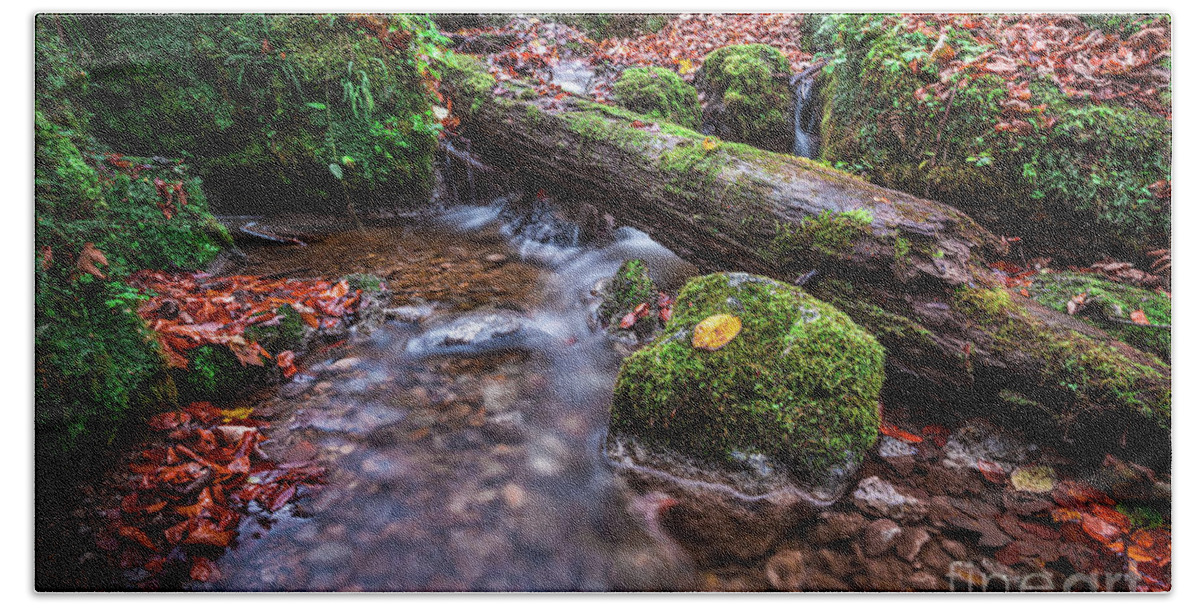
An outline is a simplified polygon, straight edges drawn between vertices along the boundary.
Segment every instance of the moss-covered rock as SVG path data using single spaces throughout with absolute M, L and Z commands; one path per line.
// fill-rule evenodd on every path
M 90 87 L 82 98 L 94 116 L 92 123 L 97 137 L 115 149 L 150 155 L 191 156 L 196 169 L 223 201 L 253 200 L 259 212 L 266 206 L 285 212 L 299 201 L 328 212 L 342 209 L 350 197 L 361 208 L 424 200 L 431 185 L 431 159 L 438 125 L 423 78 L 427 56 L 423 48 L 441 39 L 427 20 L 414 16 L 224 15 L 89 15 L 69 18 L 78 32 L 70 47 L 88 73 Z
M 1080 294 L 1086 294 L 1089 304 L 1078 317 L 1131 345 L 1157 355 L 1167 361 L 1171 360 L 1171 299 L 1165 294 L 1106 280 L 1094 274 L 1064 272 L 1039 274 L 1033 280 L 1028 292 L 1040 303 L 1061 312 L 1067 312 L 1067 303 Z M 1134 325 L 1129 319 L 1131 312 L 1142 310 L 1151 326 Z
M 791 150 L 794 134 L 792 129 L 793 95 L 789 84 L 791 72 L 787 59 L 778 49 L 762 44 L 728 46 L 714 51 L 705 57 L 702 67 L 696 78 L 697 87 L 705 96 L 704 122 L 714 125 L 716 135 L 724 139 L 746 143 L 772 151 L 787 152 Z
M 604 299 L 599 308 L 598 313 L 602 325 L 608 327 L 619 323 L 621 316 L 631 311 L 642 302 L 653 303 L 656 292 L 655 286 L 648 273 L 648 269 L 644 261 L 639 259 L 631 259 L 624 262 L 609 282 L 605 290 Z
M 656 66 L 630 68 L 624 71 L 613 86 L 613 99 L 620 106 L 652 117 L 672 122 L 695 130 L 700 127 L 701 111 L 696 90 L 682 79 L 676 72 Z
M 854 324 L 844 313 L 792 286 L 754 275 L 721 273 L 693 279 L 682 289 L 664 335 L 625 360 L 618 377 L 612 410 L 612 431 L 633 436 L 644 444 L 665 448 L 705 462 L 737 466 L 754 453 L 785 467 L 801 481 L 821 480 L 834 470 L 859 461 L 876 439 L 879 421 L 877 402 L 883 379 L 884 351 L 874 338 Z M 714 314 L 731 314 L 741 319 L 742 329 L 731 342 L 712 352 L 692 348 L 692 333 L 697 324 Z

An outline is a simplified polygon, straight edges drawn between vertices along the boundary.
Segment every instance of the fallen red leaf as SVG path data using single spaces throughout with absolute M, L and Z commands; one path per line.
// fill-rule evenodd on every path
M 987 460 L 979 459 L 977 462 L 978 469 L 985 479 L 990 482 L 996 484 L 1004 484 L 1008 481 L 1008 476 L 1001 465 Z
M 881 423 L 880 428 L 880 433 L 910 443 L 919 443 L 923 442 L 923 438 L 919 436 L 907 432 L 891 424 Z
M 191 578 L 199 582 L 208 582 L 217 580 L 220 576 L 220 572 L 212 561 L 204 557 L 197 557 L 193 559 L 193 563 L 189 573 Z
M 1143 310 L 1139 309 L 1130 313 L 1130 318 L 1135 324 L 1142 325 L 1149 325 L 1150 323 L 1145 314 Z

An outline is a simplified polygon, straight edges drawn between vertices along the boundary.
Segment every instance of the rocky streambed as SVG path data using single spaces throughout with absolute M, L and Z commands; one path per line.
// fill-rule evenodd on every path
M 1130 558 L 1154 521 L 1129 503 L 1162 483 L 1120 461 L 1072 462 L 981 420 L 928 420 L 917 404 L 883 403 L 885 432 L 847 483 L 845 492 L 786 520 L 756 519 L 696 505 L 728 505 L 718 489 L 692 484 L 682 499 L 680 487 L 625 463 L 606 444 L 614 383 L 627 347 L 594 330 L 595 285 L 630 258 L 643 259 L 658 286 L 675 292 L 696 270 L 639 232 L 622 228 L 600 242 L 581 243 L 578 229 L 546 208 L 522 212 L 498 205 L 448 208 L 423 221 L 331 232 L 305 246 L 251 247 L 242 273 L 325 276 L 368 273 L 385 278 L 395 297 L 384 317 L 345 342 L 309 355 L 291 381 L 248 405 L 272 427 L 262 450 L 279 461 L 318 461 L 327 471 L 323 484 L 302 490 L 294 504 L 244 519 L 232 548 L 213 560 L 219 575 L 185 588 L 221 590 L 794 590 L 1125 589 L 1169 579 L 1169 566 Z M 105 501 L 103 485 L 90 484 L 83 508 L 76 510 L 82 536 Z M 130 587 L 146 574 L 127 570 L 110 588 Z M 91 551 L 80 558 L 81 568 L 102 557 Z M 1113 527 L 1097 535 L 1096 517 Z

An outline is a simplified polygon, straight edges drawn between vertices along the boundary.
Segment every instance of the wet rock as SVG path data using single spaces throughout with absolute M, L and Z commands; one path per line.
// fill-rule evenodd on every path
M 764 569 L 766 578 L 772 589 L 783 591 L 795 591 L 802 590 L 807 582 L 805 560 L 804 554 L 796 550 L 784 550 L 776 553 L 767 560 Z
M 897 536 L 901 534 L 902 530 L 895 522 L 888 519 L 878 519 L 867 524 L 862 531 L 863 552 L 869 557 L 876 557 L 888 551 L 893 545 Z
M 897 555 L 908 562 L 913 563 L 916 559 L 920 551 L 931 538 L 930 533 L 925 528 L 919 527 L 909 527 L 904 529 L 900 536 L 896 539 L 895 546 Z
M 1011 436 L 1001 428 L 983 421 L 976 421 L 962 427 L 949 439 L 943 448 L 943 464 L 952 468 L 978 468 L 980 460 L 992 462 L 1001 466 L 1006 474 L 1011 473 L 1013 469 L 1029 460 L 1038 450 L 1036 445 L 1021 441 Z
M 919 591 L 942 591 L 946 589 L 943 579 L 928 571 L 919 571 L 914 573 L 907 579 L 907 584 L 912 590 Z
M 918 521 L 925 516 L 927 508 L 923 502 L 911 496 L 907 496 L 898 492 L 892 484 L 877 477 L 873 476 L 862 480 L 852 495 L 854 504 L 865 513 L 879 517 L 889 518 L 908 523 Z
M 421 336 L 410 340 L 406 347 L 407 352 L 418 356 L 483 352 L 519 345 L 528 321 L 523 315 L 512 311 L 494 310 L 467 313 L 431 329 Z
M 519 443 L 525 440 L 527 434 L 523 414 L 519 411 L 509 411 L 487 417 L 481 429 L 485 436 L 498 443 Z
M 508 260 L 508 256 L 504 254 L 500 253 L 494 253 L 487 255 L 484 259 L 488 262 L 494 264 L 502 264 Z
M 387 319 L 412 324 L 420 323 L 431 317 L 434 311 L 434 306 L 427 304 L 419 304 L 388 308 L 383 311 Z
M 767 480 L 739 469 L 733 473 L 704 466 L 670 452 L 646 450 L 633 439 L 614 439 L 611 435 L 607 453 L 621 478 L 635 490 L 660 494 L 669 498 L 655 514 L 662 528 L 702 564 L 719 564 L 734 561 L 749 561 L 764 555 L 790 530 L 817 512 L 819 502 L 810 494 L 794 485 L 784 474 Z
M 863 574 L 853 577 L 855 588 L 860 590 L 881 591 L 905 591 L 905 582 L 910 575 L 912 570 L 907 564 L 893 557 L 888 556 L 869 559 L 863 563 Z
M 946 538 L 942 538 L 939 542 L 945 552 L 957 560 L 965 560 L 968 554 L 968 550 L 964 544 L 955 540 Z
M 812 530 L 809 535 L 809 540 L 816 545 L 825 545 L 849 539 L 857 535 L 861 530 L 867 521 L 864 516 L 856 512 L 822 512 L 819 516 L 819 523 Z
M 881 457 L 887 459 L 903 457 L 910 457 L 916 454 L 918 450 L 913 444 L 885 435 L 879 437 L 878 452 Z

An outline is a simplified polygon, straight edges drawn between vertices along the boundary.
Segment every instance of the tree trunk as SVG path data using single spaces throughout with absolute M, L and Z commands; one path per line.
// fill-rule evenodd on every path
M 473 151 L 498 170 L 552 186 L 558 194 L 595 205 L 621 222 L 642 230 L 704 271 L 741 270 L 791 281 L 813 269 L 819 272 L 803 288 L 838 306 L 877 337 L 888 350 L 888 391 L 907 394 L 909 403 L 939 404 L 1067 439 L 1161 465 L 1169 458 L 1170 368 L 1158 358 L 1113 340 L 1106 334 L 1003 288 L 987 264 L 1006 253 L 1007 244 L 954 207 L 877 186 L 808 160 L 708 138 L 686 129 L 577 97 L 538 97 L 525 82 L 497 83 L 475 59 L 455 55 L 443 75 L 443 85 L 461 122 L 460 133 L 473 141 Z

